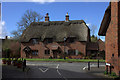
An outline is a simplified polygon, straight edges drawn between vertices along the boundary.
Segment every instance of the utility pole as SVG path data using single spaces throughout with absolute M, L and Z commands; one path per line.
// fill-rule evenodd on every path
M 66 37 L 64 37 L 64 61 L 66 59 L 65 54 L 65 48 L 66 44 L 65 46 Z

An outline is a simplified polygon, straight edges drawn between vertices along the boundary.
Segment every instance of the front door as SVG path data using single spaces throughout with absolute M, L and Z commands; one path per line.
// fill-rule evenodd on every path
M 56 60 L 57 56 L 58 51 L 57 50 L 53 50 L 53 58 L 55 58 Z

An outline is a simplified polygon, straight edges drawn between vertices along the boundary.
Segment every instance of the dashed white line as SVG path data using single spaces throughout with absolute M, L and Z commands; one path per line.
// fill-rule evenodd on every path
M 61 75 L 61 74 L 58 70 L 57 68 L 57 70 L 58 74 Z
M 87 68 L 85 67 L 82 69 L 85 70 Z
M 64 78 L 66 80 L 68 79 L 63 76 L 62 75 L 59 71 L 58 68 L 59 70 L 59 63 L 56 67 L 58 74 Z
M 59 67 L 59 63 L 56 68 L 58 69 Z

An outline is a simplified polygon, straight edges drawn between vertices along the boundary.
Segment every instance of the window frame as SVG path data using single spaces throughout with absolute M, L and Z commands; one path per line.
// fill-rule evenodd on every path
M 39 40 L 37 39 L 32 39 L 32 44 L 39 44 Z
M 73 55 L 75 56 L 76 54 L 76 50 L 75 49 L 72 49 L 68 50 L 68 55 Z M 71 53 L 72 53 L 73 54 L 71 54 Z
M 50 50 L 45 50 L 44 54 L 46 55 L 50 55 Z M 47 52 L 46 53 L 46 51 L 47 51 Z
M 74 43 L 76 39 L 76 37 L 69 37 L 68 39 L 68 43 Z
M 39 52 L 38 54 L 38 50 L 32 50 L 32 55 L 37 56 L 38 56 Z M 34 51 L 34 55 L 33 53 Z
M 46 38 L 45 41 L 46 44 L 53 43 L 53 38 Z

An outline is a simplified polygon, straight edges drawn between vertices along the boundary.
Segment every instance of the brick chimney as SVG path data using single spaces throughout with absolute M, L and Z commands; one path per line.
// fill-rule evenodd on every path
M 45 22 L 48 22 L 49 20 L 49 16 L 48 15 L 50 14 L 47 13 L 45 17 Z
M 64 21 L 68 22 L 69 20 L 69 16 L 67 11 L 66 18 L 66 20 Z
M 5 36 L 6 41 L 8 38 L 8 36 Z

